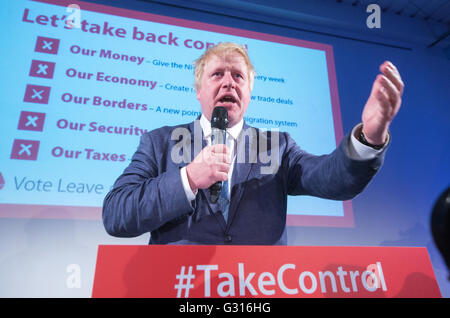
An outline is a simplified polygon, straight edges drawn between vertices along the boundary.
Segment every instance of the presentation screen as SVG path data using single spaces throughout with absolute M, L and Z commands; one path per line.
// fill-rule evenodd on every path
M 100 219 L 103 200 L 117 178 L 129 164 L 143 134 L 159 127 L 192 122 L 202 114 L 194 87 L 193 62 L 209 47 L 218 43 L 231 41 L 245 46 L 255 67 L 256 75 L 250 104 L 244 118 L 247 124 L 259 128 L 288 132 L 301 148 L 313 154 L 331 153 L 343 137 L 332 47 L 325 44 L 180 19 L 84 2 L 71 5 L 69 1 L 3 1 L 0 5 L 2 44 L 0 67 L 2 73 L 0 131 L 2 141 L 0 145 L 0 216 L 5 217 L 68 217 L 58 211 L 69 211 L 72 218 Z M 342 202 L 303 196 L 288 198 L 288 225 L 353 227 L 351 201 Z

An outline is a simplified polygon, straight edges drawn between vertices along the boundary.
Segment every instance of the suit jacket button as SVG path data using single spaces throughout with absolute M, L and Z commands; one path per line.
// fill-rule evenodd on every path
M 226 235 L 224 239 L 225 243 L 231 243 L 232 241 L 232 236 L 230 235 Z

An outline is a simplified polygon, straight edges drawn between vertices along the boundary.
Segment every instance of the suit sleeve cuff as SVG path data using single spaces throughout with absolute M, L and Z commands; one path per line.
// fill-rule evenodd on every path
M 187 198 L 190 203 L 193 200 L 195 200 L 196 194 L 196 193 L 194 194 L 190 187 L 189 182 L 187 177 L 186 166 L 182 168 L 181 167 L 180 171 L 182 182 L 183 187 Z
M 381 149 L 377 150 L 369 146 L 363 144 L 356 138 L 356 134 L 359 130 L 363 124 L 359 124 L 352 129 L 351 136 L 349 146 L 349 152 L 351 157 L 358 160 L 368 160 L 376 158 L 384 152 L 386 148 L 389 143 L 390 135 L 388 135 L 388 139 L 385 144 Z

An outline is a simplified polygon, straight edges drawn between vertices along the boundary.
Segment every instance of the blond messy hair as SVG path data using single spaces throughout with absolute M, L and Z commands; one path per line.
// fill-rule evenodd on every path
M 229 42 L 224 42 L 208 48 L 194 63 L 194 81 L 195 89 L 199 90 L 201 86 L 201 81 L 204 71 L 205 66 L 209 59 L 213 56 L 217 56 L 222 57 L 234 52 L 239 54 L 243 57 L 247 67 L 248 76 L 250 88 L 252 91 L 254 81 L 255 71 L 253 66 L 247 53 L 247 49 L 245 47 L 235 43 Z

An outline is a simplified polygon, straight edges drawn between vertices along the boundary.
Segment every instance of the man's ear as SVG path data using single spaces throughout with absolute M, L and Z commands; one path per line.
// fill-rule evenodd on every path
M 196 92 L 196 96 L 197 100 L 199 100 L 200 88 L 201 87 L 194 87 L 194 88 Z

